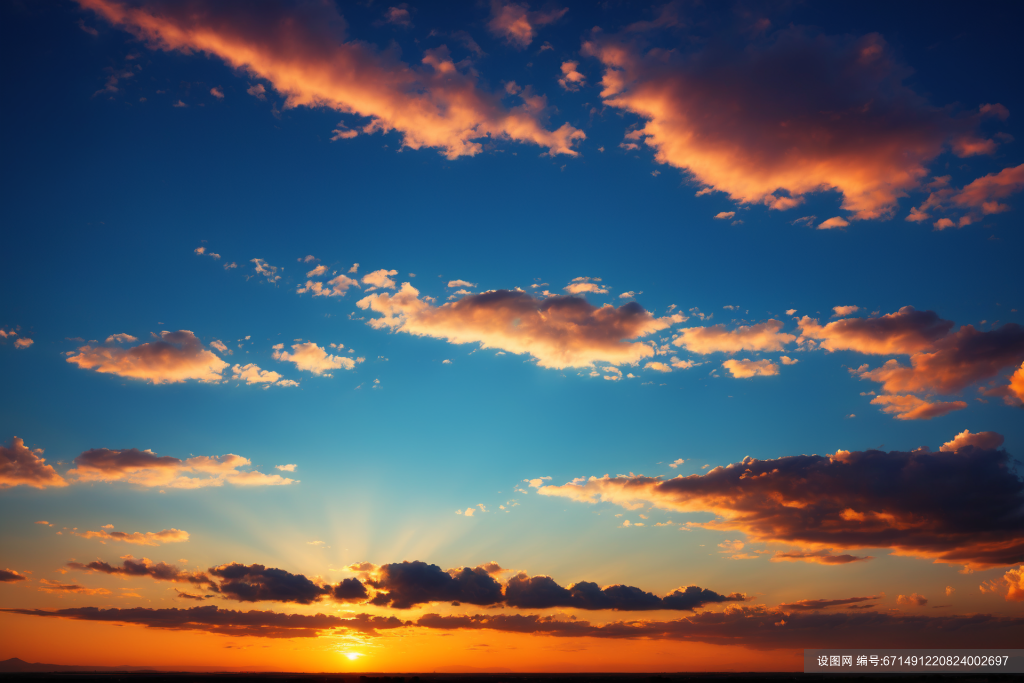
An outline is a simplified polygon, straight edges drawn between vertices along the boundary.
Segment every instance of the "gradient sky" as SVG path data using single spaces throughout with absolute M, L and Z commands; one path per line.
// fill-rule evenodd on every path
M 1024 483 L 1015 460 L 1024 450 L 1024 288 L 1021 273 L 1024 172 L 1019 3 L 747 3 L 593 4 L 245 2 L 81 0 L 3 5 L 0 23 L 8 93 L 3 125 L 3 267 L 0 271 L 0 534 L 0 656 L 52 663 L 250 668 L 304 671 L 619 671 L 800 669 L 804 647 L 983 647 L 1014 642 L 1024 626 Z

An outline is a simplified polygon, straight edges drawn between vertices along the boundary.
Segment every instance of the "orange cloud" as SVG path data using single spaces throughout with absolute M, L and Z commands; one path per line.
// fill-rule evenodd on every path
M 227 363 L 205 348 L 195 335 L 190 330 L 180 330 L 176 332 L 163 331 L 158 340 L 126 349 L 116 346 L 83 346 L 78 348 L 78 353 L 67 358 L 67 362 L 78 365 L 80 368 L 148 381 L 156 384 L 181 382 L 192 379 L 208 382 L 220 381 L 222 370 L 228 367 Z
M 955 452 L 964 447 L 970 446 L 988 450 L 994 450 L 1000 447 L 1004 441 L 1004 437 L 1000 434 L 989 431 L 976 433 L 972 434 L 969 430 L 966 430 L 956 435 L 954 439 L 945 443 L 940 447 L 940 451 L 951 452 Z
M 295 363 L 297 369 L 310 372 L 316 375 L 322 375 L 333 369 L 341 369 L 352 370 L 362 359 L 328 354 L 325 349 L 312 342 L 307 342 L 292 345 L 293 352 L 283 351 L 283 344 L 275 345 L 272 357 L 277 360 Z
M 941 229 L 948 227 L 963 227 L 979 220 L 985 215 L 1009 211 L 1010 206 L 999 202 L 1024 189 L 1024 163 L 1016 167 L 1008 167 L 997 173 L 992 173 L 976 179 L 958 191 L 948 186 L 949 176 L 937 178 L 935 184 L 936 188 L 919 207 L 912 209 L 912 217 L 907 220 L 925 220 L 917 216 L 927 217 L 926 211 L 931 210 L 961 211 L 967 213 L 962 214 L 956 224 L 946 217 L 936 222 L 935 227 Z
M 545 25 L 555 22 L 567 12 L 567 8 L 544 11 L 529 11 L 529 5 L 497 0 L 491 0 L 491 18 L 487 25 L 489 31 L 493 34 L 502 38 L 509 44 L 521 50 L 529 46 L 536 34 L 536 27 Z
M 656 161 L 682 169 L 707 188 L 725 192 L 735 201 L 784 209 L 798 204 L 804 195 L 831 188 L 843 196 L 842 208 L 852 213 L 851 219 L 891 218 L 899 199 L 918 186 L 927 173 L 927 165 L 950 144 L 960 156 L 992 151 L 994 143 L 977 138 L 973 132 L 982 118 L 980 113 L 953 118 L 902 83 L 909 72 L 878 33 L 855 38 L 825 36 L 793 25 L 755 39 L 718 40 L 702 50 L 648 48 L 647 32 L 666 22 L 649 22 L 610 36 L 596 29 L 582 47 L 582 54 L 597 58 L 604 67 L 602 97 L 606 105 L 639 115 L 643 123 L 626 136 L 629 145 L 645 143 L 654 150 Z M 823 228 L 845 225 L 846 221 L 838 216 L 819 225 Z M 780 203 L 779 189 L 790 195 Z
M 360 288 L 357 281 L 343 274 L 340 274 L 327 282 L 326 286 L 321 282 L 316 282 L 308 279 L 304 286 L 297 287 L 297 293 L 312 292 L 314 296 L 344 296 L 350 287 Z M 309 273 L 314 273 L 315 269 Z
M 806 339 L 818 340 L 821 347 L 829 351 L 851 350 L 863 354 L 908 354 L 931 349 L 937 341 L 946 336 L 955 324 L 951 321 L 943 320 L 934 311 L 918 311 L 910 306 L 905 306 L 895 313 L 874 317 L 837 320 L 821 327 L 816 319 L 805 316 L 799 320 L 802 342 Z
M 717 519 L 688 526 L 745 533 L 753 542 L 787 543 L 801 547 L 800 556 L 781 554 L 776 558 L 841 564 L 851 560 L 826 549 L 891 548 L 897 554 L 933 559 L 937 562 L 984 568 L 1016 564 L 1024 550 L 1024 524 L 1018 512 L 1024 505 L 1024 484 L 1010 466 L 1011 458 L 1004 450 L 988 450 L 976 447 L 953 452 L 839 451 L 831 456 L 792 456 L 769 460 L 747 459 L 703 474 L 665 479 L 640 475 L 577 479 L 563 485 L 542 485 L 537 493 L 590 503 L 607 502 L 629 509 L 650 505 L 675 512 L 712 512 Z
M 40 448 L 30 449 L 24 445 L 24 440 L 15 435 L 8 446 L 0 445 L 0 489 L 22 485 L 40 489 L 50 487 L 63 487 L 69 484 L 56 472 L 52 466 L 45 464 L 45 459 L 41 457 L 44 451 Z
M 871 399 L 871 404 L 885 406 L 880 409 L 886 413 L 894 415 L 897 420 L 926 420 L 942 416 L 954 411 L 967 408 L 967 403 L 963 401 L 944 402 L 940 401 L 928 401 L 913 395 L 882 394 Z
M 1008 366 L 1016 365 L 1024 360 L 1024 328 L 1011 322 L 997 329 L 981 332 L 969 324 L 935 341 L 932 351 L 922 350 L 910 356 L 911 367 L 904 366 L 894 359 L 873 370 L 858 370 L 859 377 L 882 383 L 884 391 L 894 394 L 905 392 L 934 392 L 944 394 L 956 393 L 974 383 L 991 378 Z
M 269 384 L 276 383 L 283 378 L 279 373 L 262 370 L 255 363 L 250 363 L 243 366 L 235 364 L 232 369 L 233 373 L 231 380 L 245 381 L 248 385 L 260 383 Z
M 634 301 L 616 308 L 610 305 L 596 307 L 579 297 L 561 296 L 539 299 L 520 291 L 498 290 L 466 296 L 437 307 L 419 296 L 419 290 L 404 282 L 396 294 L 383 293 L 370 295 L 356 303 L 359 308 L 382 314 L 368 322 L 372 327 L 443 339 L 455 344 L 478 343 L 484 348 L 494 348 L 517 354 L 528 354 L 536 358 L 540 366 L 549 368 L 588 367 L 597 361 L 610 364 L 635 363 L 656 354 L 653 344 L 633 340 L 667 328 L 686 319 L 679 315 L 656 318 Z
M 778 365 L 777 365 L 766 359 L 754 361 L 747 359 L 740 360 L 730 359 L 721 364 L 726 369 L 736 378 L 750 378 L 756 376 L 772 376 L 778 374 Z
M 27 580 L 27 577 L 14 570 L 8 568 L 0 570 L 0 582 L 12 583 Z
M 166 543 L 184 542 L 189 540 L 189 532 L 172 528 L 156 532 L 139 532 L 129 533 L 105 529 L 98 531 L 87 531 L 83 533 L 72 531 L 72 535 L 87 539 L 99 539 L 103 541 L 116 541 L 139 545 L 156 546 Z
M 221 486 L 226 482 L 241 486 L 268 485 L 288 485 L 297 481 L 277 475 L 268 475 L 255 471 L 243 471 L 238 468 L 252 465 L 249 459 L 233 454 L 218 456 L 196 456 L 183 460 L 168 456 L 158 456 L 150 450 L 133 449 L 120 450 L 102 449 L 91 449 L 77 456 L 73 462 L 75 467 L 66 473 L 80 482 L 123 482 L 149 487 L 165 487 L 189 489 Z
M 445 46 L 426 51 L 420 66 L 411 66 L 399 60 L 395 50 L 382 52 L 362 41 L 344 39 L 345 21 L 330 3 L 312 3 L 294 7 L 272 4 L 243 6 L 243 11 L 216 2 L 150 3 L 140 6 L 114 0 L 79 0 L 81 5 L 145 42 L 152 49 L 185 53 L 200 52 L 221 59 L 230 66 L 266 82 L 285 98 L 284 107 L 325 107 L 371 119 L 361 133 L 399 131 L 404 148 L 439 148 L 450 158 L 481 153 L 483 146 L 477 140 L 496 138 L 541 145 L 551 154 L 577 155 L 571 146 L 586 135 L 567 123 L 552 132 L 543 125 L 545 98 L 526 98 L 521 105 L 506 109 L 498 95 L 480 90 L 474 70 L 452 61 Z M 507 26 L 519 42 L 533 35 L 502 19 L 495 26 Z M 530 30 L 549 16 L 531 13 L 525 17 Z
M 733 330 L 729 330 L 722 324 L 706 327 L 683 328 L 672 343 L 694 353 L 707 354 L 718 352 L 731 353 L 742 351 L 782 351 L 785 345 L 796 340 L 796 335 L 780 332 L 783 322 L 772 319 L 762 323 L 750 326 L 740 326 Z
M 776 552 L 769 561 L 776 562 L 791 562 L 800 561 L 828 565 L 838 565 L 871 560 L 875 558 L 868 556 L 856 556 L 848 554 L 834 555 L 825 550 L 810 552 L 793 551 L 787 552 Z

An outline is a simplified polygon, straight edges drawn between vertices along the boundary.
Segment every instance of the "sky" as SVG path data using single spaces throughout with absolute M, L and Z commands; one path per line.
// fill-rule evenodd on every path
M 80 0 L 0 6 L 0 49 L 8 68 L 3 135 L 0 450 L 0 657 L 64 664 L 352 672 L 800 670 L 804 647 L 1011 647 L 1024 626 L 1024 347 L 1022 74 L 1019 3 L 521 3 L 251 2 Z

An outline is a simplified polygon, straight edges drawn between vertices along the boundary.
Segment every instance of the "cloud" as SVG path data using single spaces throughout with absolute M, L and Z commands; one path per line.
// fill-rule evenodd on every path
M 269 568 L 259 564 L 247 565 L 236 563 L 231 563 L 208 569 L 211 575 L 221 579 L 219 590 L 222 596 L 242 602 L 274 601 L 310 604 L 331 593 L 331 588 L 315 584 L 305 576 L 293 574 L 281 569 Z
M 117 541 L 135 545 L 156 546 L 166 543 L 184 542 L 189 540 L 189 532 L 173 528 L 155 532 L 139 532 L 129 533 L 104 529 L 100 531 L 71 532 L 72 535 L 87 539 L 99 539 L 103 541 Z
M 342 369 L 351 370 L 363 359 L 328 354 L 325 349 L 312 342 L 306 342 L 292 345 L 292 353 L 283 350 L 283 345 L 276 345 L 272 357 L 278 361 L 294 363 L 299 370 L 307 371 L 317 375 L 322 375 L 332 369 Z
M 304 286 L 297 287 L 297 293 L 301 294 L 307 292 L 312 292 L 314 296 L 344 296 L 350 287 L 360 288 L 357 281 L 343 274 L 340 274 L 327 282 L 326 286 L 321 282 L 315 282 L 308 279 Z
M 836 216 L 828 219 L 820 223 L 817 227 L 820 229 L 824 230 L 836 228 L 843 228 L 849 225 L 849 222 L 843 218 Z
M 114 346 L 82 346 L 77 349 L 78 353 L 69 357 L 65 360 L 82 368 L 151 382 L 155 384 L 182 382 L 191 379 L 207 382 L 218 381 L 228 364 L 204 347 L 195 335 L 189 330 L 181 330 L 174 332 L 162 331 L 158 340 L 125 349 Z
M 0 445 L 0 489 L 22 485 L 40 489 L 50 487 L 63 487 L 69 484 L 56 472 L 52 466 L 45 464 L 45 459 L 41 457 L 44 451 L 40 448 L 30 449 L 24 445 L 24 440 L 14 435 L 9 445 Z
M 872 560 L 874 558 L 870 556 L 856 556 L 848 554 L 843 554 L 839 555 L 831 554 L 828 551 L 823 550 L 812 552 L 791 551 L 787 552 L 776 552 L 772 557 L 770 561 L 774 562 L 797 561 L 827 565 L 839 565 Z
M 393 295 L 385 293 L 370 295 L 356 303 L 359 308 L 382 314 L 368 322 L 372 327 L 443 339 L 455 344 L 478 343 L 484 348 L 494 348 L 518 354 L 528 354 L 537 359 L 539 366 L 548 368 L 587 367 L 598 361 L 610 364 L 635 363 L 656 354 L 652 344 L 629 340 L 650 335 L 685 319 L 679 315 L 656 318 L 633 301 L 618 308 L 610 306 L 594 307 L 582 298 L 561 296 L 539 299 L 520 291 L 498 290 L 468 296 L 436 307 L 419 296 L 419 290 L 404 282 L 399 292 Z
M 228 348 L 226 344 L 219 340 L 214 340 L 210 343 L 210 347 L 215 349 L 221 353 L 225 353 L 231 356 L 232 351 Z
M 772 376 L 778 374 L 778 366 L 767 359 L 752 361 L 748 359 L 739 360 L 731 359 L 723 362 L 722 367 L 728 370 L 734 378 L 749 378 L 757 376 Z
M 244 381 L 248 384 L 273 384 L 282 379 L 281 375 L 273 371 L 265 370 L 261 370 L 255 363 L 250 363 L 243 366 L 238 365 L 234 365 L 232 369 L 233 373 L 231 380 Z
M 1019 364 L 1024 360 L 1024 327 L 1008 322 L 998 329 L 982 332 L 969 325 L 936 340 L 930 349 L 923 349 L 910 355 L 910 367 L 901 365 L 898 360 L 892 359 L 874 370 L 864 370 L 858 373 L 861 378 L 880 382 L 887 393 L 915 392 L 956 393 L 974 383 L 991 378 L 1007 367 Z
M 797 340 L 796 335 L 779 332 L 784 324 L 780 321 L 771 319 L 766 322 L 750 326 L 740 326 L 733 330 L 727 330 L 723 324 L 706 327 L 683 328 L 672 343 L 694 353 L 707 354 L 718 352 L 727 353 L 736 353 L 740 351 L 783 351 L 785 345 Z
M 716 35 L 714 41 L 694 40 L 677 49 L 649 48 L 651 30 L 670 23 L 649 22 L 646 26 L 635 25 L 616 35 L 594 31 L 582 47 L 582 54 L 597 58 L 604 67 L 602 98 L 605 105 L 637 114 L 643 125 L 626 135 L 631 144 L 645 143 L 655 151 L 655 160 L 687 171 L 702 186 L 727 193 L 734 201 L 788 208 L 809 194 L 831 188 L 843 196 L 842 206 L 854 219 L 891 218 L 898 199 L 919 186 L 929 164 L 950 144 L 961 157 L 981 151 L 975 133 L 981 114 L 952 115 L 928 102 L 902 82 L 912 71 L 900 62 L 880 35 L 830 37 L 810 29 L 793 25 L 754 38 Z M 842 219 L 829 219 L 820 227 L 835 227 Z M 783 203 L 775 193 L 782 188 L 789 196 Z
M 8 568 L 0 570 L 0 582 L 11 583 L 27 580 L 27 577 L 14 570 Z
M 1019 406 L 1024 405 L 1024 362 L 1020 367 L 1011 375 L 1007 384 L 979 389 L 984 395 L 1001 397 L 1006 404 L 1012 406 Z
M 326 265 L 320 264 L 315 267 L 306 273 L 307 278 L 319 277 L 325 274 L 328 269 Z
M 388 605 L 397 609 L 408 609 L 418 604 L 441 601 L 485 605 L 495 604 L 502 601 L 502 587 L 485 569 L 464 567 L 443 572 L 439 566 L 418 561 L 387 564 L 380 567 L 376 578 L 368 582 L 379 592 L 372 602 L 381 606 Z
M 614 585 L 601 588 L 595 583 L 583 581 L 566 588 L 560 586 L 548 576 L 527 576 L 524 572 L 510 578 L 505 589 L 505 603 L 512 607 L 532 609 L 563 607 L 591 610 L 607 610 L 640 611 L 668 609 L 673 610 L 694 610 L 709 604 L 746 600 L 745 596 L 738 594 L 726 596 L 695 586 L 677 589 L 663 598 L 632 586 Z
M 493 34 L 501 38 L 510 45 L 521 50 L 529 46 L 536 34 L 537 27 L 542 26 L 555 22 L 567 12 L 568 8 L 554 9 L 547 11 L 529 11 L 529 5 L 497 0 L 491 0 L 491 18 L 487 25 L 488 30 Z
M 958 434 L 950 441 L 945 443 L 940 447 L 940 451 L 945 452 L 955 452 L 962 448 L 969 446 L 975 447 L 986 450 L 994 450 L 1003 445 L 1004 437 L 1000 434 L 989 431 L 976 433 L 972 434 L 969 430 L 965 430 Z
M 593 293 L 598 294 L 608 294 L 608 289 L 594 282 L 589 282 L 590 278 L 577 278 L 563 289 L 571 294 Z
M 668 464 L 669 467 L 675 469 L 679 467 L 681 465 L 685 463 L 685 459 L 678 459 Z
M 578 62 L 574 61 L 566 61 L 561 64 L 561 71 L 562 75 L 558 80 L 559 85 L 564 89 L 571 92 L 576 92 L 586 84 L 585 76 L 577 70 Z
M 325 107 L 371 119 L 362 129 L 364 133 L 399 131 L 404 148 L 438 148 L 450 159 L 482 152 L 481 138 L 507 139 L 540 145 L 552 154 L 576 155 L 571 146 L 585 134 L 567 123 L 551 132 L 543 125 L 545 98 L 537 97 L 509 109 L 502 104 L 500 95 L 479 89 L 475 72 L 466 65 L 453 63 L 445 46 L 426 51 L 421 64 L 414 67 L 399 60 L 397 50 L 380 51 L 364 41 L 345 39 L 346 22 L 330 3 L 310 3 L 297 7 L 216 2 L 164 3 L 137 7 L 113 0 L 82 0 L 81 4 L 156 49 L 186 53 L 200 52 L 219 58 L 232 67 L 264 80 L 285 97 L 284 107 Z M 530 27 L 553 21 L 548 13 L 528 13 Z M 494 26 L 506 26 L 503 19 Z
M 280 471 L 293 472 L 297 469 L 297 465 L 295 464 L 287 464 L 283 465 L 278 465 L 274 467 Z
M 110 591 L 104 588 L 89 588 L 76 584 L 65 584 L 44 578 L 39 581 L 40 585 L 39 590 L 50 593 L 75 593 L 87 595 L 109 595 Z
M 805 316 L 798 322 L 802 338 L 819 340 L 821 348 L 831 351 L 849 350 L 864 354 L 888 355 L 893 354 L 909 354 L 933 348 L 935 343 L 947 335 L 954 325 L 953 321 L 943 320 L 933 311 L 918 311 L 910 306 L 905 306 L 895 313 L 874 317 L 837 320 L 821 327 L 816 319 Z
M 349 618 L 320 614 L 289 614 L 255 610 L 246 612 L 223 609 L 213 605 L 185 609 L 173 608 L 155 609 L 151 608 L 105 609 L 93 607 L 80 607 L 54 610 L 5 608 L 0 610 L 15 614 L 99 622 L 115 622 L 141 625 L 159 629 L 194 630 L 229 636 L 251 636 L 269 638 L 315 637 L 340 630 L 375 635 L 378 629 L 397 628 L 405 624 L 396 618 L 359 614 Z
M 390 277 L 397 275 L 397 270 L 392 270 L 381 269 L 369 273 L 362 278 L 363 283 L 371 286 L 370 290 L 378 288 L 395 289 L 396 283 Z
M 1007 570 L 1003 577 L 985 582 L 978 587 L 982 592 L 1001 593 L 1005 591 L 1004 599 L 1013 602 L 1020 602 L 1024 601 L 1024 565 Z M 947 587 L 947 595 L 950 593 Z
M 32 339 L 24 337 L 17 339 L 14 343 L 14 347 L 17 349 L 22 349 L 30 347 L 34 342 Z
M 961 227 L 976 222 L 986 215 L 1000 213 L 1011 210 L 1009 206 L 999 202 L 1024 189 L 1024 163 L 1016 167 L 1008 167 L 997 173 L 992 173 L 976 179 L 958 191 L 948 186 L 949 176 L 937 178 L 933 184 L 935 188 L 920 206 L 912 209 L 908 220 L 920 221 L 930 217 L 925 212 L 931 210 L 956 211 L 961 213 L 957 223 L 945 217 L 936 222 L 935 227 L 939 229 L 956 226 Z
M 447 284 L 447 288 L 474 288 L 478 285 L 465 280 L 457 279 L 455 280 L 450 280 Z M 394 288 L 394 282 L 391 283 L 391 288 Z
M 893 415 L 898 420 L 927 420 L 945 415 L 953 411 L 965 409 L 968 403 L 962 401 L 945 402 L 941 401 L 928 401 L 913 395 L 884 394 L 874 397 L 870 404 L 883 406 L 881 411 Z
M 780 356 L 780 360 L 783 365 L 793 365 L 798 363 L 799 361 L 798 359 L 794 359 L 788 356 L 782 355 L 784 356 Z
M 649 369 L 661 372 L 666 373 L 672 372 L 672 367 L 666 363 L 655 361 L 651 362 L 647 362 L 644 366 L 645 369 Z
M 860 310 L 860 307 L 853 305 L 849 306 L 837 306 L 833 307 L 834 315 L 831 317 L 845 317 L 853 314 Z
M 856 597 L 841 599 L 823 599 L 811 600 L 809 599 L 801 600 L 791 603 L 781 603 L 778 608 L 787 611 L 805 611 L 826 609 L 830 607 L 851 605 L 857 603 L 881 599 L 885 595 L 875 595 L 877 596 Z
M 118 450 L 101 448 L 85 451 L 73 460 L 74 467 L 66 474 L 78 482 L 123 482 L 149 487 L 165 487 L 189 489 L 223 485 L 226 481 L 239 486 L 274 485 L 288 485 L 297 481 L 276 475 L 266 475 L 256 471 L 243 471 L 238 468 L 251 465 L 251 460 L 235 454 L 227 454 L 220 456 L 196 456 L 183 460 L 168 456 L 159 456 L 151 450 L 126 449 Z
M 735 216 L 735 211 L 723 211 L 718 213 L 714 217 L 715 219 L 724 220 L 732 220 Z
M 270 265 L 265 261 L 259 258 L 255 258 L 250 260 L 254 265 L 254 269 L 257 274 L 265 277 L 270 283 L 275 283 L 281 280 L 282 276 L 277 274 L 277 271 L 281 268 Z
M 897 605 L 918 606 L 925 606 L 929 600 L 923 596 L 913 592 L 910 596 L 898 595 L 897 600 Z
M 404 3 L 398 7 L 389 7 L 384 16 L 384 21 L 388 23 L 406 28 L 412 27 L 410 14 Z
M 251 95 L 262 101 L 266 101 L 266 89 L 263 84 L 256 84 L 249 87 L 246 92 Z
M 818 648 L 886 648 L 896 642 L 910 648 L 1015 647 L 1019 640 L 1019 630 L 1024 627 L 1024 618 L 983 615 L 936 617 L 870 612 L 791 612 L 760 606 L 732 606 L 721 612 L 709 611 L 672 621 L 629 620 L 596 625 L 584 620 L 535 615 L 505 614 L 483 615 L 451 615 L 425 614 L 414 623 L 420 627 L 444 630 L 488 630 L 559 637 L 579 637 L 684 641 L 723 645 L 743 643 L 744 647 L 759 650 Z
M 225 96 L 221 87 L 213 87 L 210 91 L 211 95 L 218 99 L 224 99 Z
M 1024 484 L 1012 468 L 1012 460 L 1007 451 L 965 447 L 956 452 L 840 451 L 831 456 L 789 456 L 766 461 L 751 458 L 701 474 L 664 480 L 660 477 L 628 476 L 581 478 L 560 486 L 541 486 L 537 493 L 591 503 L 605 501 L 631 510 L 645 504 L 676 512 L 711 512 L 718 518 L 690 526 L 745 533 L 752 542 L 789 543 L 807 554 L 833 548 L 892 548 L 895 554 L 933 559 L 937 562 L 983 568 L 1016 564 L 1024 550 L 1024 519 L 1017 513 L 1024 505 Z

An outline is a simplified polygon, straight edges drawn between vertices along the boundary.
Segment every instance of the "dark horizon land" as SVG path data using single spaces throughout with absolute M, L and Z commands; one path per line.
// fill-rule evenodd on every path
M 0 661 L 71 669 L 3 675 L 88 678 L 309 677 L 445 680 L 684 680 L 873 674 L 884 649 L 913 658 L 988 657 L 1020 645 L 1024 624 L 1024 65 L 1022 2 L 464 0 L 444 3 L 410 0 L 11 0 L 0 4 L 0 59 L 5 67 L 0 167 Z

